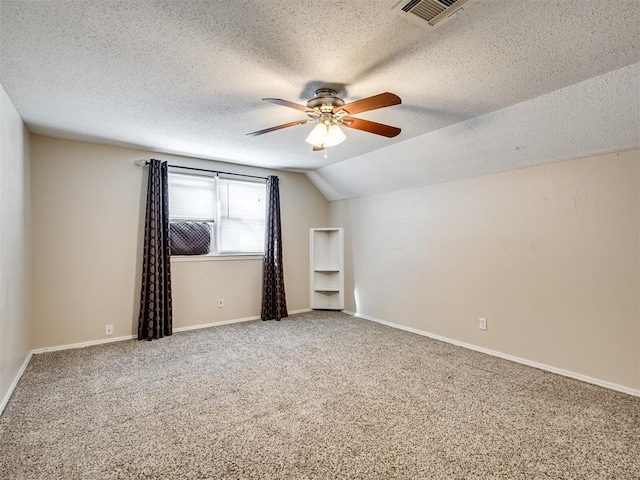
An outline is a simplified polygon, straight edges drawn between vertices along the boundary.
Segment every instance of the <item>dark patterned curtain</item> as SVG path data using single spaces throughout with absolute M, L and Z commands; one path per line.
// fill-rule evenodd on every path
M 265 250 L 263 262 L 263 279 L 261 320 L 279 320 L 288 316 L 284 286 L 280 213 L 279 186 L 279 177 L 270 175 L 267 179 L 267 206 L 265 232 Z
M 138 340 L 145 339 L 149 340 L 161 338 L 172 334 L 172 309 L 169 241 L 169 211 L 168 188 L 168 174 L 167 163 L 152 159 L 149 164 L 144 243 L 141 297 L 138 332 Z

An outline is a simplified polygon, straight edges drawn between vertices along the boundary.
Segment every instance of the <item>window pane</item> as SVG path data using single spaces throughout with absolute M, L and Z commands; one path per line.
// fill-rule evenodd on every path
M 259 183 L 231 181 L 226 179 L 219 182 L 221 215 L 220 224 L 220 253 L 262 253 L 264 249 L 264 228 L 265 218 L 266 184 Z
M 229 218 L 244 219 L 260 219 L 264 218 L 265 212 L 265 201 L 266 191 L 264 184 L 258 184 L 230 182 L 228 187 L 229 189 Z
M 172 219 L 185 219 L 213 221 L 215 218 L 215 178 L 191 175 L 169 174 L 169 191 L 170 215 Z
M 260 220 L 244 220 L 226 219 L 221 219 L 220 240 L 220 253 L 264 253 L 264 219 Z

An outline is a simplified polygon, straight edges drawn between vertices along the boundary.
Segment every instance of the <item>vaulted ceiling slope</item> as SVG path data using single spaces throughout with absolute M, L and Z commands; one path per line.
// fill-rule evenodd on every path
M 388 147 L 318 169 L 307 174 L 311 180 L 329 200 L 337 200 L 438 183 L 584 156 L 640 147 L 640 62 L 491 113 L 425 134 Z
M 596 96 L 607 92 L 609 80 L 622 83 L 615 90 L 617 104 L 638 100 L 624 86 L 640 60 L 640 2 L 636 0 L 469 0 L 460 12 L 434 31 L 415 26 L 392 10 L 398 0 L 216 1 L 174 1 L 0 0 L 0 81 L 32 133 L 139 147 L 150 150 L 266 167 L 306 171 L 329 198 L 344 198 L 418 183 L 423 184 L 521 166 L 527 162 L 556 160 L 556 153 L 540 152 L 523 140 L 504 147 L 518 153 L 483 171 L 471 155 L 450 153 L 465 141 L 470 152 L 486 144 L 488 135 L 510 140 L 514 129 L 522 136 L 531 128 L 553 137 L 548 118 L 561 123 L 562 109 L 576 106 L 569 98 L 591 98 L 570 89 L 586 81 L 605 82 Z M 288 128 L 257 137 L 245 137 L 248 132 L 304 118 L 305 113 L 260 101 L 263 97 L 277 97 L 305 104 L 316 88 L 328 85 L 338 89 L 347 102 L 389 91 L 401 96 L 403 104 L 360 114 L 360 118 L 402 127 L 402 134 L 390 139 L 346 128 L 347 141 L 328 150 L 327 159 L 303 142 L 312 124 Z M 572 119 L 576 132 L 593 130 L 586 111 L 568 110 L 582 117 Z M 484 130 L 481 136 L 471 131 L 499 118 L 506 129 Z M 570 142 L 577 150 L 556 152 L 573 156 L 582 149 L 578 137 Z M 390 187 L 381 185 L 381 175 L 391 175 Z M 521 108 L 527 110 L 526 122 L 518 116 Z

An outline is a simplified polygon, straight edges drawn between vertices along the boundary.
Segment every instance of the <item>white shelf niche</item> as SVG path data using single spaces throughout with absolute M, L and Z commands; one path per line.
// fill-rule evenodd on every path
M 340 310 L 344 309 L 344 272 L 343 249 L 343 228 L 310 228 L 310 285 L 311 289 L 310 296 L 311 309 Z

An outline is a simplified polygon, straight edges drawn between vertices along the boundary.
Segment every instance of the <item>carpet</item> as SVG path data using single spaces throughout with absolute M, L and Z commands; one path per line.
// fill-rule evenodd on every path
M 640 479 L 640 398 L 609 390 L 336 312 L 309 312 L 276 322 L 255 321 L 178 333 L 157 341 L 129 341 L 34 355 L 0 418 L 0 479 L 530 479 Z

